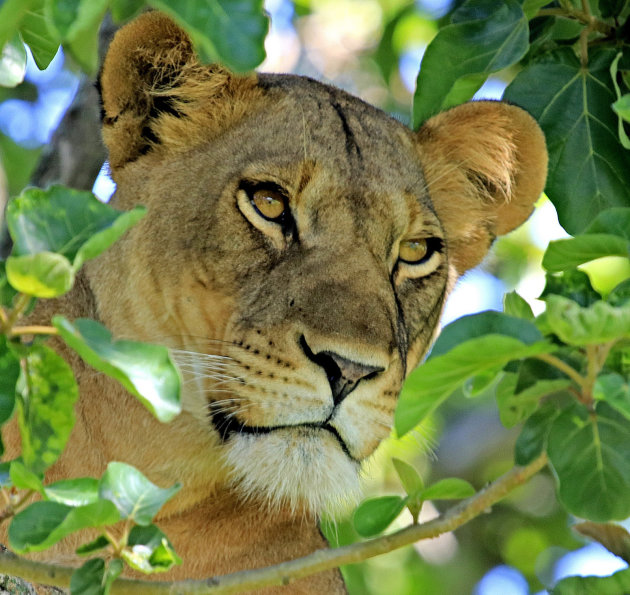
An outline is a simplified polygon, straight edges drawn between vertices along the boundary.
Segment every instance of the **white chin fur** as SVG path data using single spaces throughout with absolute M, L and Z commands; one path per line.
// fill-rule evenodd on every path
M 337 516 L 357 504 L 361 495 L 359 476 L 360 465 L 349 458 L 342 450 L 336 438 L 327 430 L 311 428 L 278 429 L 267 434 L 234 434 L 230 439 L 227 451 L 227 462 L 232 470 L 232 480 L 238 491 L 246 499 L 264 499 L 271 509 L 289 508 L 294 513 Z

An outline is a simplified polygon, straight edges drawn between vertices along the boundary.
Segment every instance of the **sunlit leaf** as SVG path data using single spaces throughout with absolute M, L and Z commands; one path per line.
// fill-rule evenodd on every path
M 129 392 L 135 396 L 162 422 L 169 422 L 182 410 L 179 395 L 180 385 L 179 372 L 171 360 L 167 349 L 161 346 L 131 341 L 112 341 L 111 333 L 96 321 L 88 319 L 77 319 L 72 323 L 60 316 L 54 316 L 52 322 L 66 343 L 81 355 L 86 362 L 120 382 Z
M 129 549 L 125 549 L 122 554 L 125 561 L 133 568 L 145 573 L 165 572 L 174 565 L 181 564 L 181 559 L 175 552 L 172 545 L 162 531 L 154 525 L 147 526 L 135 526 L 130 532 L 127 544 Z
M 601 300 L 588 307 L 581 307 L 574 301 L 558 295 L 551 295 L 546 299 L 547 309 L 547 322 L 554 333 L 565 343 L 578 346 L 591 344 L 604 343 L 630 337 L 630 305 L 616 307 Z
M 43 494 L 44 490 L 41 477 L 28 469 L 18 459 L 11 462 L 9 471 L 12 485 L 18 489 L 31 490 L 38 493 Z
M 422 497 L 427 500 L 456 499 L 460 499 L 467 498 L 475 494 L 475 488 L 468 482 L 459 478 L 445 478 L 429 486 L 423 490 Z
M 27 468 L 39 475 L 55 462 L 65 447 L 75 422 L 74 405 L 78 397 L 78 389 L 72 370 L 64 360 L 47 346 L 37 344 L 30 347 L 28 355 L 24 361 L 23 374 L 18 385 L 18 421 L 22 442 L 22 459 Z
M 630 206 L 630 153 L 623 151 L 618 139 L 616 116 L 609 106 L 616 98 L 608 70 L 616 52 L 610 49 L 590 50 L 588 68 L 583 68 L 571 48 L 564 48 L 546 55 L 545 59 L 533 63 L 520 72 L 505 91 L 504 98 L 528 110 L 538 121 L 546 136 L 550 159 L 546 192 L 556 207 L 561 225 L 571 234 L 581 233 L 599 212 L 609 207 Z
M 263 10 L 263 0 L 147 0 L 148 4 L 170 15 L 184 27 L 193 41 L 196 49 L 204 62 L 221 62 L 236 71 L 245 71 L 253 69 L 265 59 L 264 40 L 269 27 L 268 18 Z
M 364 537 L 370 537 L 378 534 L 385 530 L 402 511 L 405 507 L 405 499 L 398 496 L 385 496 L 366 500 L 359 505 L 354 514 L 353 519 L 354 526 L 357 532 Z
M 417 470 L 413 466 L 398 458 L 392 458 L 392 462 L 404 488 L 406 493 L 410 496 L 414 496 L 423 490 L 424 484 Z
M 528 345 L 513 337 L 494 334 L 488 334 L 461 343 L 442 355 L 432 357 L 410 375 L 403 386 L 395 416 L 396 431 L 400 437 L 418 424 L 470 377 L 491 370 L 498 371 L 511 360 L 517 360 L 538 354 L 554 351 L 554 346 L 545 342 L 540 342 Z M 514 319 L 525 323 L 522 319 Z
M 504 313 L 509 316 L 520 318 L 531 321 L 534 321 L 534 315 L 531 307 L 525 299 L 514 291 L 505 294 L 503 299 Z
M 581 518 L 600 522 L 625 519 L 630 515 L 630 441 L 628 437 L 630 430 L 630 421 L 604 402 L 598 402 L 595 415 L 591 415 L 582 405 L 576 405 L 561 413 L 554 421 L 549 434 L 547 451 L 558 480 L 558 497 L 571 513 Z
M 60 296 L 68 292 L 74 284 L 75 272 L 71 264 L 65 256 L 52 252 L 40 252 L 36 254 L 28 254 L 21 256 L 10 256 L 6 262 L 6 273 L 9 282 L 14 289 L 24 294 L 40 298 L 52 298 Z
M 140 471 L 129 465 L 118 462 L 113 462 L 108 465 L 107 470 L 99 482 L 99 497 L 107 499 L 114 503 L 122 518 L 128 518 L 134 521 L 139 525 L 149 525 L 163 504 L 178 492 L 182 485 L 176 484 L 170 488 L 160 488 L 148 480 Z
M 21 83 L 24 79 L 26 68 L 26 51 L 19 35 L 15 35 L 12 39 L 7 42 L 2 49 L 0 57 L 0 86 L 7 87 L 14 87 Z
M 469 0 L 453 13 L 450 25 L 442 28 L 426 49 L 418 76 L 414 99 L 413 116 L 414 127 L 418 127 L 426 120 L 440 111 L 458 104 L 471 98 L 489 74 L 510 66 L 524 56 L 528 48 L 528 21 L 519 3 L 515 0 L 508 0 L 498 3 L 493 0 Z
M 76 478 L 74 479 L 61 480 L 45 486 L 44 490 L 46 497 L 50 500 L 62 503 L 71 506 L 81 506 L 96 502 L 98 499 L 98 480 L 91 478 Z
M 112 502 L 105 500 L 100 500 L 94 503 L 78 507 L 72 507 L 57 502 L 47 501 L 34 502 L 15 516 L 9 527 L 9 541 L 12 549 L 21 554 L 30 552 L 41 551 L 53 545 L 71 533 L 85 528 L 98 527 L 114 524 L 121 518 L 118 511 Z

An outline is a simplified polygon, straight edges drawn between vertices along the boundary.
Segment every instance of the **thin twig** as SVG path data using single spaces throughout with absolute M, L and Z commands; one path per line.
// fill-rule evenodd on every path
M 29 335 L 58 335 L 58 330 L 54 327 L 50 326 L 46 326 L 32 325 L 34 326 L 29 326 L 13 327 L 10 332 L 10 336 Z
M 515 467 L 475 495 L 455 506 L 436 519 L 417 525 L 413 525 L 394 533 L 367 541 L 333 549 L 319 550 L 307 556 L 265 568 L 243 571 L 204 580 L 171 582 L 173 583 L 119 579 L 114 582 L 110 591 L 112 595 L 212 595 L 233 593 L 255 589 L 267 586 L 287 584 L 300 578 L 337 567 L 344 564 L 354 563 L 389 552 L 423 539 L 430 539 L 453 530 L 486 511 L 515 488 L 523 484 L 547 464 L 548 458 L 544 453 L 527 466 Z M 20 577 L 32 582 L 62 587 L 68 587 L 73 569 L 26 560 L 8 552 L 0 554 L 0 572 Z
M 582 389 L 587 385 L 587 379 L 581 375 L 572 367 L 559 358 L 551 354 L 543 354 L 545 353 L 532 356 L 543 361 L 557 368 L 570 378 Z

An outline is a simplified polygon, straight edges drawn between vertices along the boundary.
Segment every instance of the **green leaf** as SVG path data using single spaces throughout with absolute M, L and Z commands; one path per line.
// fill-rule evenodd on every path
M 541 341 L 543 337 L 539 330 L 532 322 L 496 311 L 489 310 L 483 312 L 461 317 L 443 328 L 431 352 L 429 359 L 445 354 L 457 346 L 470 339 L 479 338 L 489 334 L 494 334 L 512 337 L 528 345 Z
M 523 466 L 529 464 L 541 454 L 546 448 L 548 435 L 552 425 L 559 412 L 557 408 L 550 403 L 546 403 L 533 413 L 525 423 L 516 441 L 515 448 L 515 464 Z
M 269 28 L 268 18 L 263 9 L 263 0 L 147 0 L 148 4 L 168 14 L 184 27 L 194 43 L 196 49 L 204 62 L 221 62 L 236 71 L 248 71 L 260 64 L 265 59 L 264 40 Z
M 580 346 L 591 344 L 604 343 L 630 337 L 630 305 L 615 307 L 603 301 L 599 301 L 586 308 L 581 307 L 575 302 L 562 296 L 552 295 L 546 299 L 547 309 L 547 323 L 555 334 L 564 342 L 570 345 Z
M 104 580 L 105 570 L 105 563 L 103 559 L 99 558 L 95 558 L 87 561 L 80 567 L 73 572 L 70 584 L 70 590 L 72 595 L 105 595 L 105 591 L 102 585 Z
M 70 261 L 76 271 L 84 261 L 95 257 L 108 248 L 147 212 L 144 208 L 138 207 L 126 212 L 122 212 L 102 203 L 91 193 L 56 185 L 43 190 L 36 188 L 28 188 L 21 195 L 10 202 L 7 209 L 7 222 L 14 244 L 12 255 L 18 256 L 43 252 L 56 252 L 63 255 Z
M 418 494 L 423 490 L 424 486 L 422 479 L 417 471 L 413 466 L 398 458 L 392 458 L 392 461 L 405 491 L 408 496 L 414 496 Z
M 18 256 L 10 256 L 6 262 L 6 271 L 8 280 L 14 289 L 25 294 L 40 298 L 52 298 L 60 296 L 68 292 L 74 284 L 75 271 L 69 261 L 63 255 L 52 252 L 41 252 L 37 254 Z
M 14 298 L 18 293 L 9 283 L 6 274 L 6 265 L 5 261 L 0 261 L 0 306 L 4 306 L 8 308 L 12 308 Z
M 10 466 L 13 461 L 8 461 L 0 463 L 0 487 L 11 487 L 10 472 Z
M 630 241 L 630 208 L 624 207 L 617 207 L 604 210 L 599 213 L 586 230 L 586 234 L 609 234 L 616 235 Z
M 172 545 L 161 530 L 154 525 L 144 526 L 136 526 L 131 530 L 127 544 L 130 549 L 125 549 L 122 554 L 125 561 L 133 568 L 145 573 L 164 572 L 170 569 L 173 565 L 181 564 L 181 559 L 175 552 Z
M 585 521 L 572 526 L 573 530 L 596 541 L 605 547 L 609 551 L 630 564 L 630 532 L 623 526 L 611 523 L 594 523 L 589 521 Z
M 113 582 L 121 573 L 123 569 L 123 564 L 121 560 L 117 559 L 110 560 L 106 566 L 104 560 L 96 558 L 87 561 L 72 574 L 70 588 L 72 595 L 107 595 Z
M 512 291 L 513 292 L 506 293 L 503 300 L 504 312 L 506 315 L 531 321 L 535 318 L 531 307 L 527 301 L 516 292 Z
M 470 483 L 462 479 L 456 478 L 446 478 L 435 483 L 424 489 L 421 497 L 426 500 L 459 499 L 467 498 L 475 494 L 475 489 Z
M 93 503 L 98 500 L 98 493 L 99 481 L 93 478 L 74 478 L 76 479 L 61 480 L 49 485 L 45 486 L 44 490 L 47 498 L 52 501 L 60 502 L 69 506 L 81 506 Z
M 528 19 L 530 20 L 535 16 L 539 9 L 546 5 L 550 3 L 550 0 L 524 0 L 522 3 L 522 7 L 523 11 Z
M 630 139 L 626 133 L 624 127 L 624 120 L 630 121 L 630 94 L 626 95 L 625 98 L 621 96 L 621 91 L 617 82 L 618 68 L 618 64 L 623 55 L 622 52 L 618 52 L 610 67 L 610 73 L 617 99 L 612 105 L 613 109 L 618 116 L 618 134 L 621 145 L 626 149 L 630 149 Z
M 110 5 L 110 9 L 115 23 L 122 23 L 136 16 L 142 10 L 145 5 L 145 0 L 111 0 Z
M 12 485 L 17 488 L 25 490 L 31 490 L 38 493 L 43 494 L 44 490 L 41 477 L 28 469 L 19 460 L 11 461 L 9 472 Z
M 613 109 L 617 113 L 619 117 L 628 122 L 630 122 L 630 94 L 626 94 L 612 104 Z
M 625 378 L 619 374 L 606 374 L 598 376 L 593 391 L 593 395 L 595 399 L 606 401 L 613 408 L 630 420 L 630 385 L 627 378 Z
M 613 288 L 611 292 L 607 295 L 607 301 L 613 306 L 618 307 L 626 305 L 630 302 L 630 279 L 626 279 Z
M 21 23 L 20 32 L 23 40 L 30 48 L 35 62 L 40 70 L 46 69 L 58 51 L 60 41 L 50 29 L 47 22 L 45 14 L 45 8 L 46 0 L 35 0 L 32 4 L 31 8 L 24 16 Z
M 46 4 L 48 20 L 56 35 L 62 42 L 82 68 L 90 75 L 95 75 L 98 67 L 98 31 L 108 4 L 108 0 L 68 0 L 54 2 L 49 0 Z
M 576 269 L 572 269 L 559 274 L 547 274 L 545 287 L 539 299 L 545 300 L 550 295 L 559 295 L 568 298 L 584 307 L 589 306 L 594 303 L 601 300 L 601 295 L 593 289 L 589 276 L 585 272 Z
M 0 47 L 4 47 L 7 42 L 12 39 L 17 31 L 24 16 L 31 6 L 37 0 L 4 0 L 0 5 Z
M 15 398 L 16 386 L 20 373 L 20 365 L 19 361 L 15 355 L 9 348 L 6 336 L 0 334 L 0 425 L 4 424 L 12 417 L 15 407 Z
M 496 72 L 517 62 L 528 50 L 528 21 L 519 3 L 515 0 L 498 3 L 492 0 L 469 0 L 453 13 L 450 25 L 442 28 L 426 49 L 418 76 L 414 100 L 413 115 L 414 129 L 430 117 L 441 111 L 470 99 L 490 73 Z
M 0 58 L 0 86 L 5 87 L 15 87 L 23 81 L 26 69 L 26 51 L 19 35 L 16 35 L 4 45 Z
M 78 397 L 78 388 L 72 370 L 66 362 L 49 347 L 39 344 L 30 346 L 28 355 L 24 360 L 23 374 L 18 385 L 18 421 L 22 442 L 22 459 L 27 468 L 37 474 L 42 473 L 55 462 L 65 447 L 75 422 L 74 405 Z
M 406 500 L 398 496 L 385 496 L 374 498 L 363 501 L 355 511 L 353 518 L 353 523 L 356 530 L 362 537 L 370 537 L 379 534 L 387 528 L 404 509 Z
M 568 511 L 579 517 L 599 522 L 626 519 L 630 514 L 630 425 L 627 419 L 604 402 L 599 402 L 593 416 L 582 406 L 577 404 L 562 412 L 553 423 L 549 434 L 547 451 L 559 483 L 558 496 Z
M 132 341 L 112 341 L 111 333 L 96 321 L 87 319 L 77 319 L 73 324 L 63 317 L 54 316 L 52 322 L 65 342 L 76 351 L 90 365 L 120 382 L 129 392 L 137 397 L 153 414 L 159 421 L 168 422 L 182 411 L 179 396 L 180 385 L 179 372 L 171 360 L 168 351 L 165 347 Z
M 604 18 L 608 18 L 618 16 L 620 15 L 624 7 L 627 3 L 627 0 L 599 0 L 598 4 L 601 15 Z
M 510 428 L 527 418 L 535 411 L 538 406 L 539 401 L 542 397 L 568 388 L 572 383 L 569 379 L 541 380 L 522 391 L 517 392 L 518 374 L 506 374 L 497 387 L 497 401 L 501 422 L 506 428 Z
M 627 256 L 630 246 L 628 241 L 615 235 L 605 234 L 586 234 L 572 238 L 556 240 L 550 243 L 543 257 L 542 265 L 547 271 L 556 272 L 571 269 L 589 261 L 608 256 Z
M 494 334 L 489 334 L 472 339 L 456 346 L 447 353 L 430 359 L 410 374 L 401 393 L 395 415 L 396 431 L 400 437 L 420 422 L 469 378 L 488 370 L 499 370 L 510 361 L 552 351 L 556 348 L 549 343 L 541 342 L 528 345 L 512 337 Z M 522 319 L 514 319 L 525 323 Z
M 78 547 L 74 552 L 78 555 L 88 555 L 96 551 L 98 551 L 108 546 L 109 546 L 110 542 L 103 534 L 92 541 L 83 545 Z
M 596 576 L 570 576 L 559 581 L 551 591 L 551 595 L 619 595 L 630 592 L 630 569 L 624 569 L 606 577 Z
M 22 554 L 44 550 L 53 545 L 68 535 L 78 530 L 115 524 L 120 518 L 118 511 L 112 502 L 105 500 L 100 500 L 94 503 L 83 506 L 73 507 L 56 502 L 48 501 L 39 501 L 32 504 L 15 516 L 9 527 L 9 541 L 12 547 L 17 553 Z
M 615 98 L 609 73 L 609 67 L 615 55 L 615 50 L 589 50 L 588 69 L 582 67 L 572 48 L 562 48 L 523 69 L 505 91 L 504 99 L 525 108 L 537 119 L 546 136 L 550 159 L 546 193 L 555 205 L 561 225 L 571 234 L 581 233 L 599 212 L 609 207 L 630 206 L 630 154 L 622 150 L 618 140 L 616 116 L 609 107 Z
M 107 470 L 99 482 L 99 497 L 109 500 L 115 504 L 120 513 L 122 518 L 128 518 L 134 521 L 139 525 L 149 525 L 154 517 L 165 502 L 177 493 L 182 485 L 178 483 L 167 489 L 159 488 L 152 483 L 139 471 L 133 467 L 124 463 L 114 462 L 108 464 Z

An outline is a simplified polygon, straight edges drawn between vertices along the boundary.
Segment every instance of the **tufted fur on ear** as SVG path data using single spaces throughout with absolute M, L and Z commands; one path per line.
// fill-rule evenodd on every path
M 239 76 L 218 65 L 203 65 L 198 62 L 191 41 L 183 29 L 167 16 L 158 12 L 147 12 L 118 31 L 110 46 L 101 73 L 100 84 L 103 106 L 103 136 L 110 153 L 110 165 L 115 175 L 116 169 L 148 152 L 164 146 L 171 150 L 187 148 L 234 123 L 250 109 L 251 101 L 258 93 L 255 75 Z
M 536 121 L 521 108 L 497 101 L 477 101 L 461 105 L 430 118 L 418 131 L 416 137 L 430 197 L 446 232 L 450 260 L 460 275 L 481 261 L 495 237 L 507 233 L 525 221 L 533 211 L 533 205 L 544 189 L 548 159 L 544 137 Z

